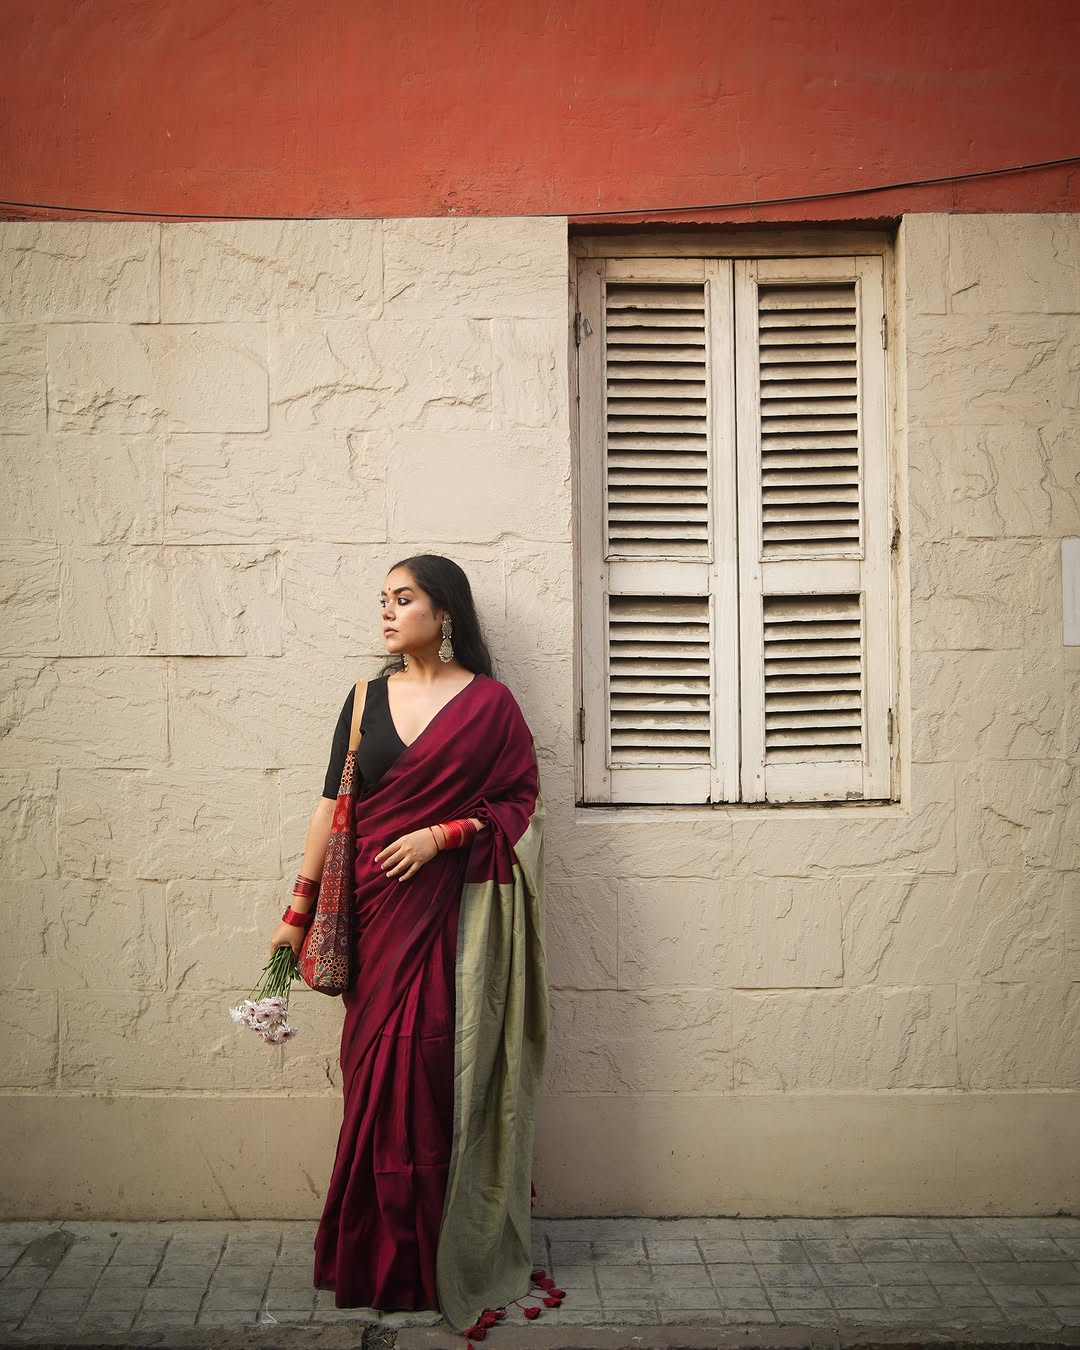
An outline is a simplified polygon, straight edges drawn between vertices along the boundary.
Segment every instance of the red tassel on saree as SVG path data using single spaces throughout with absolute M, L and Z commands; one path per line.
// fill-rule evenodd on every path
M 344 1114 L 329 1190 L 315 1242 L 315 1285 L 335 1290 L 338 1307 L 440 1308 L 450 1324 L 461 1330 L 483 1310 L 526 1292 L 531 1267 L 529 1234 L 533 1115 L 546 1041 L 547 1009 L 542 940 L 541 808 L 531 734 L 507 687 L 478 674 L 400 755 L 372 792 L 357 802 L 355 978 L 347 994 L 341 1048 Z M 441 820 L 478 817 L 486 826 L 468 848 L 439 853 L 408 881 L 388 879 L 373 857 L 398 836 Z

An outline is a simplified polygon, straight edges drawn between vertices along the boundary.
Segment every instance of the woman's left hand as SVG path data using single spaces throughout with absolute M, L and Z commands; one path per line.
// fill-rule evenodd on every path
M 375 855 L 375 861 L 387 875 L 399 880 L 408 880 L 439 851 L 431 831 L 426 828 L 403 835 Z

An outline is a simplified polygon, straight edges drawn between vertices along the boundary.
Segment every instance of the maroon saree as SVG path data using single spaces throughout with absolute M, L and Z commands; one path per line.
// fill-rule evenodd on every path
M 337 1307 L 440 1308 L 450 1325 L 462 1329 L 481 1313 L 527 1291 L 530 1271 L 530 1188 L 534 1112 L 548 1028 L 542 935 L 542 815 L 531 735 L 512 693 L 497 680 L 478 674 L 398 757 L 371 792 L 357 802 L 355 977 L 346 995 L 341 1048 L 344 1112 L 328 1193 L 315 1241 L 315 1286 L 335 1291 Z M 473 816 L 486 823 L 469 848 L 438 854 L 407 882 L 387 878 L 373 856 L 400 835 L 444 819 Z

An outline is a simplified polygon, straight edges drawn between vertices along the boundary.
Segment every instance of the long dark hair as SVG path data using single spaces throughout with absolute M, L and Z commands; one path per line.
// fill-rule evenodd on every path
M 389 572 L 401 567 L 409 570 L 419 586 L 431 599 L 435 608 L 447 611 L 452 621 L 452 644 L 456 658 L 466 669 L 489 676 L 494 676 L 493 662 L 482 633 L 469 581 L 461 567 L 449 558 L 435 554 L 421 554 L 396 562 Z M 399 655 L 389 658 L 381 673 L 386 674 L 404 669 L 403 658 Z

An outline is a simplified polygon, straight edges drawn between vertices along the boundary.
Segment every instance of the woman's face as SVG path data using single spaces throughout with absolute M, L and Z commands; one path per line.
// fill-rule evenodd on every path
M 387 651 L 390 655 L 418 652 L 441 641 L 442 612 L 435 610 L 431 598 L 418 585 L 408 568 L 396 568 L 387 575 L 380 598 L 382 630 Z

